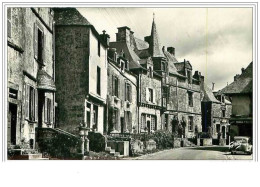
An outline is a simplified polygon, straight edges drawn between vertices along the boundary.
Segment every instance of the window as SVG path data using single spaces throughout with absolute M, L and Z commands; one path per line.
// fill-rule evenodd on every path
M 187 72 L 188 84 L 192 84 L 192 74 L 190 70 L 187 70 Z
M 52 108 L 51 99 L 50 99 L 46 97 L 45 100 L 45 123 L 50 124 L 51 124 L 51 120 L 52 118 L 51 114 L 52 112 Z
M 156 117 L 155 116 L 151 116 L 151 130 L 155 131 L 156 129 Z
M 113 118 L 112 116 L 113 121 L 112 119 L 113 124 L 113 128 L 116 129 L 118 128 L 118 117 L 119 117 L 118 113 L 118 109 L 116 108 L 114 108 L 113 113 Z
M 168 98 L 168 87 L 163 87 L 163 106 L 166 107 Z
M 98 129 L 98 106 L 94 105 L 93 108 L 93 123 L 92 121 L 93 125 L 93 129 L 99 130 Z
M 148 77 L 152 78 L 153 76 L 152 67 L 149 67 L 148 76 Z
M 125 83 L 125 100 L 131 102 L 131 98 L 132 100 L 131 96 L 132 97 L 131 89 L 131 85 L 129 83 Z
M 125 65 L 125 69 L 128 70 L 128 62 L 126 60 Z
M 90 127 L 90 118 L 91 114 L 90 116 L 91 108 L 91 104 L 87 103 L 86 112 L 86 125 L 89 129 Z
M 132 115 L 130 111 L 126 111 L 125 114 L 125 116 L 127 124 L 126 125 L 128 126 L 126 126 L 128 130 L 131 130 L 132 128 Z
M 11 28 L 12 24 L 11 26 L 12 22 L 11 19 L 12 21 L 11 17 L 12 19 L 12 14 L 11 10 L 13 10 L 11 8 L 7 8 L 7 34 L 10 39 L 11 37 L 11 31 L 12 29 Z
M 189 118 L 188 123 L 188 129 L 189 131 L 193 131 L 193 116 L 189 116 L 188 120 Z
M 117 77 L 114 77 L 113 84 L 114 85 L 113 88 L 113 95 L 117 97 L 119 96 L 119 81 Z
M 153 89 L 148 88 L 150 89 L 148 89 L 149 93 L 149 102 L 153 102 Z
M 141 114 L 141 129 L 144 129 L 146 126 L 146 118 L 145 114 Z
M 222 116 L 224 119 L 225 115 L 225 110 L 222 110 Z
M 120 61 L 121 71 L 124 71 L 125 65 L 125 64 L 122 60 Z
M 33 88 L 33 87 L 26 84 L 25 87 L 25 118 L 32 121 L 37 121 L 38 113 L 37 115 L 38 107 L 38 95 L 37 90 Z
M 43 29 L 40 29 L 38 25 L 35 22 L 34 29 L 34 54 L 35 58 L 38 62 L 43 63 L 44 59 L 43 56 L 44 58 L 44 36 Z
M 165 130 L 168 130 L 168 114 L 165 114 L 164 125 Z
M 97 79 L 96 77 L 97 83 L 96 87 L 97 89 L 97 94 L 100 95 L 101 93 L 101 79 L 100 75 L 101 77 L 100 67 L 97 66 Z
M 100 58 L 100 41 L 98 41 L 98 55 Z
M 190 107 L 193 107 L 193 93 L 192 92 L 188 92 L 188 103 Z

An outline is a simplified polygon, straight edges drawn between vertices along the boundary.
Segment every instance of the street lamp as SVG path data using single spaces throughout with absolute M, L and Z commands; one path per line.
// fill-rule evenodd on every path
M 81 149 L 81 151 L 84 157 L 85 147 L 85 140 L 87 143 L 86 150 L 88 153 L 89 149 L 89 141 L 87 137 L 88 133 L 88 131 L 91 129 L 85 126 L 87 125 L 83 125 L 82 123 L 80 123 L 79 130 L 79 134 L 81 138 L 82 142 Z

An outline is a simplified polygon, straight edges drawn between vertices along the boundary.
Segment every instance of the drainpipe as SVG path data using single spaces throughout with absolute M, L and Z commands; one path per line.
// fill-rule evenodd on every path
M 53 60 L 52 58 L 53 62 L 53 79 L 56 87 L 55 74 L 55 21 L 53 21 Z M 55 118 L 56 120 L 55 105 L 56 100 L 55 93 L 56 92 L 53 92 L 53 128 L 56 128 L 56 122 Z

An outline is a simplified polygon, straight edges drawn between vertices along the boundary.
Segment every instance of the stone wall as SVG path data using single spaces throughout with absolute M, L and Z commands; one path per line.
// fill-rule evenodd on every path
M 119 115 L 117 120 L 117 124 L 119 124 L 114 127 L 117 131 L 121 132 L 120 125 L 120 118 L 124 118 L 124 132 L 126 129 L 130 132 L 132 132 L 133 128 L 134 125 L 136 130 L 137 128 L 137 122 L 138 124 L 137 115 L 137 80 L 136 76 L 135 76 L 129 72 L 125 71 L 123 71 L 112 61 L 108 63 L 108 76 L 107 80 L 108 80 L 107 88 L 108 94 L 107 93 L 108 101 L 108 108 L 116 108 L 118 111 Z M 126 101 L 125 97 L 126 91 L 125 85 L 126 83 L 130 84 L 131 88 L 131 100 L 130 102 Z M 119 83 L 118 84 L 118 96 L 114 96 L 112 89 L 113 85 L 113 80 L 116 78 L 114 77 L 118 78 Z M 110 123 L 113 121 L 113 115 L 108 115 L 108 127 L 107 131 L 111 130 L 114 125 Z M 130 124 L 129 125 L 127 119 L 126 112 L 130 112 L 131 114 Z

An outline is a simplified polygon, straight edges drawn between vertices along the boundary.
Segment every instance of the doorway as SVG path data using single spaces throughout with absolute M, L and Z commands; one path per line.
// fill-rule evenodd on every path
M 124 117 L 121 117 L 120 120 L 121 133 L 125 132 L 124 131 Z
M 150 134 L 151 128 L 150 121 L 147 121 L 147 126 L 148 134 Z
M 222 138 L 225 139 L 226 131 L 226 130 L 225 126 L 222 126 Z
M 15 104 L 9 103 L 8 121 L 8 143 L 9 141 L 12 145 L 16 145 L 16 134 L 17 118 L 17 105 Z

